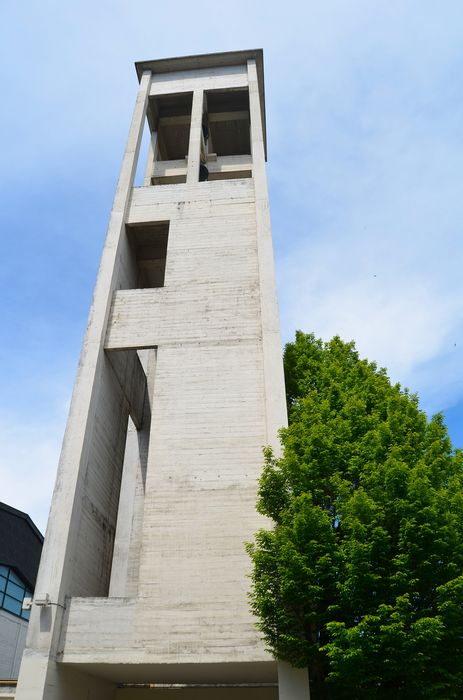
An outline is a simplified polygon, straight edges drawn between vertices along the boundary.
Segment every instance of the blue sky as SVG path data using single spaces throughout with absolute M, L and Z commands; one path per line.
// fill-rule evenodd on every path
M 2 88 L 0 174 L 2 254 L 0 258 L 1 329 L 0 356 L 0 500 L 29 512 L 42 531 L 45 526 L 73 380 L 136 91 L 135 60 L 260 47 L 264 48 L 269 157 L 268 171 L 283 340 L 289 341 L 297 327 L 328 339 L 335 334 L 355 341 L 361 354 L 388 368 L 391 377 L 417 393 L 426 412 L 444 411 L 454 444 L 463 447 L 463 283 L 461 274 L 463 205 L 463 5 L 459 2 L 332 0 L 297 2 L 166 2 L 73 2 L 4 0 L 0 7 L 0 67 Z

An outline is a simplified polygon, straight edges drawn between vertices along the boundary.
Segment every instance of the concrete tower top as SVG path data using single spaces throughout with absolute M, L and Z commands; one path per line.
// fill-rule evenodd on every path
M 252 49 L 248 50 L 213 53 L 153 60 L 137 61 L 135 65 L 139 82 L 144 71 L 149 71 L 153 74 L 158 74 L 233 66 L 246 64 L 248 60 L 255 60 L 257 72 L 264 144 L 265 153 L 267 153 L 264 80 L 263 49 Z

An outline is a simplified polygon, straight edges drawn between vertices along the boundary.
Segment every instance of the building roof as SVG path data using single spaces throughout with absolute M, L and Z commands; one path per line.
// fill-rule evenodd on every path
M 267 152 L 266 129 L 264 76 L 263 53 L 263 49 L 252 49 L 248 50 L 214 53 L 161 59 L 141 61 L 135 63 L 136 70 L 139 82 L 144 71 L 150 70 L 154 74 L 168 73 L 173 72 L 226 66 L 241 65 L 246 64 L 248 60 L 255 59 L 257 69 L 260 99 L 265 152 Z
M 13 568 L 29 587 L 34 590 L 43 542 L 43 536 L 27 514 L 4 503 L 0 502 L 0 563 Z

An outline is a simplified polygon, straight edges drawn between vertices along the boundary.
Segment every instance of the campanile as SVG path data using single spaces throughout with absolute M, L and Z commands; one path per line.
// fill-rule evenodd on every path
M 277 430 L 287 422 L 265 166 L 266 142 L 263 58 L 261 49 L 141 62 L 135 64 L 140 84 L 115 197 L 75 383 L 32 610 L 28 640 L 17 689 L 17 700 L 182 700 L 272 700 L 278 697 L 278 665 L 265 650 L 247 604 L 249 561 L 243 545 L 263 523 L 254 506 L 264 444 L 278 447 Z M 299 672 L 280 666 L 280 698 L 294 700 L 305 682 Z M 144 128 L 149 131 L 149 149 L 143 186 L 134 186 Z

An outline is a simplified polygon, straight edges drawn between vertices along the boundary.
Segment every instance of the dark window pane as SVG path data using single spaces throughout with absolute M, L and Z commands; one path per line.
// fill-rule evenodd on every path
M 10 580 L 7 585 L 6 592 L 12 597 L 22 602 L 24 596 L 25 590 L 23 586 L 19 586 L 15 583 Z
M 21 617 L 26 620 L 29 620 L 30 614 L 30 610 L 22 610 L 21 613 Z
M 21 614 L 21 603 L 7 595 L 4 596 L 3 608 L 8 611 L 14 614 L 19 615 Z
M 0 592 L 2 592 L 5 590 L 6 582 L 6 578 L 0 575 Z
M 6 577 L 8 576 L 8 574 L 9 568 L 3 565 L 0 565 L 0 574 Z

